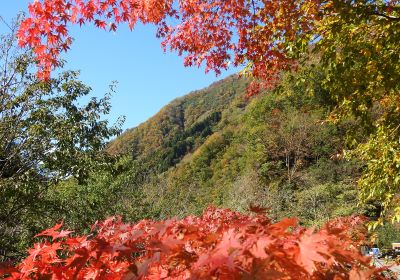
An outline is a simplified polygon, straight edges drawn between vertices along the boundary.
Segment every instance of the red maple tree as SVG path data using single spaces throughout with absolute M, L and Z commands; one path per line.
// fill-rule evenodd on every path
M 319 230 L 300 228 L 295 219 L 284 219 L 274 224 L 263 214 L 245 215 L 223 209 L 217 209 L 210 207 L 200 217 L 190 216 L 180 220 L 154 221 L 144 220 L 134 224 L 125 224 L 118 218 L 110 218 L 93 226 L 90 234 L 86 236 L 72 236 L 70 231 L 60 230 L 61 223 L 37 235 L 45 238 L 28 251 L 29 255 L 17 267 L 4 269 L 0 274 L 9 275 L 7 279 L 370 279 L 384 279 L 377 270 L 370 265 L 370 259 L 361 255 L 358 246 L 364 239 L 364 219 L 357 217 L 336 219 L 328 223 Z

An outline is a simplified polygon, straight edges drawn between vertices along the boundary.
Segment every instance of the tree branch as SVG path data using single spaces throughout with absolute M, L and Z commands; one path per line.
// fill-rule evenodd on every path
M 382 13 L 376 12 L 374 12 L 371 14 L 379 17 L 382 17 L 388 20 L 393 21 L 400 21 L 400 17 L 393 17 Z

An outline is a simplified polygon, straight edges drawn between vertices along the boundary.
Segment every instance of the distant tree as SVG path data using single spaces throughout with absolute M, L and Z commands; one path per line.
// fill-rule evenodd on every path
M 38 80 L 31 70 L 35 62 L 30 51 L 17 48 L 15 35 L 18 22 L 14 23 L 10 34 L 1 35 L 0 52 L 0 246 L 3 250 L 12 251 L 19 246 L 23 247 L 27 244 L 18 244 L 22 240 L 37 230 L 33 226 L 49 209 L 49 205 L 45 205 L 43 198 L 48 187 L 62 180 L 73 176 L 81 182 L 85 182 L 88 172 L 95 166 L 107 165 L 108 156 L 102 151 L 106 144 L 106 140 L 120 131 L 120 122 L 110 128 L 107 121 L 100 119 L 102 115 L 106 114 L 110 111 L 109 95 L 101 99 L 92 98 L 86 105 L 82 106 L 77 105 L 80 98 L 89 94 L 91 89 L 78 80 L 78 72 L 63 72 L 56 78 L 45 81 Z

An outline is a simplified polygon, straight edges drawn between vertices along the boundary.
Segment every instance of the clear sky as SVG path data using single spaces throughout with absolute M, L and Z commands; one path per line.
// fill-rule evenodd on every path
M 126 121 L 123 127 L 124 129 L 133 127 L 146 120 L 153 115 L 162 107 L 174 99 L 191 91 L 203 88 L 215 81 L 223 78 L 237 71 L 233 68 L 217 77 L 213 72 L 205 74 L 203 68 L 183 67 L 183 58 L 174 53 L 164 53 L 160 45 L 160 41 L 155 38 L 155 29 L 151 26 L 138 26 L 131 32 L 126 25 L 121 25 L 115 34 L 97 29 L 89 25 L 83 27 L 73 26 L 70 30 L 75 40 L 69 52 L 62 57 L 68 61 L 64 70 L 81 70 L 80 79 L 86 84 L 92 87 L 94 96 L 102 96 L 108 89 L 108 85 L 114 80 L 118 81 L 117 92 L 112 98 L 112 109 L 109 118 L 110 122 L 114 122 L 118 116 L 126 115 Z M 20 11 L 27 11 L 28 3 L 34 0 L 0 0 L 0 14 L 8 23 Z M 4 32 L 6 27 L 4 23 L 0 22 L 0 32 Z

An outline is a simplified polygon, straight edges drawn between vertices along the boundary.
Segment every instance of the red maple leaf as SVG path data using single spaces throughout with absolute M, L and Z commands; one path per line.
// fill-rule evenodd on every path
M 304 233 L 298 243 L 299 248 L 299 252 L 296 258 L 296 260 L 311 276 L 316 269 L 315 263 L 324 263 L 328 260 L 325 257 L 329 255 L 329 251 L 326 242 L 327 237 L 320 233 L 313 233 L 314 230 L 311 228 Z M 321 254 L 323 251 L 324 255 Z
M 96 19 L 95 22 L 96 27 L 103 29 L 107 28 L 106 27 L 106 22 L 102 20 Z
M 59 238 L 63 238 L 68 236 L 69 234 L 73 232 L 73 231 L 64 230 L 58 231 L 61 227 L 63 223 L 62 222 L 58 224 L 57 224 L 53 227 L 42 232 L 36 235 L 35 236 L 35 237 L 46 236 L 52 237 L 52 239 L 53 241 Z

